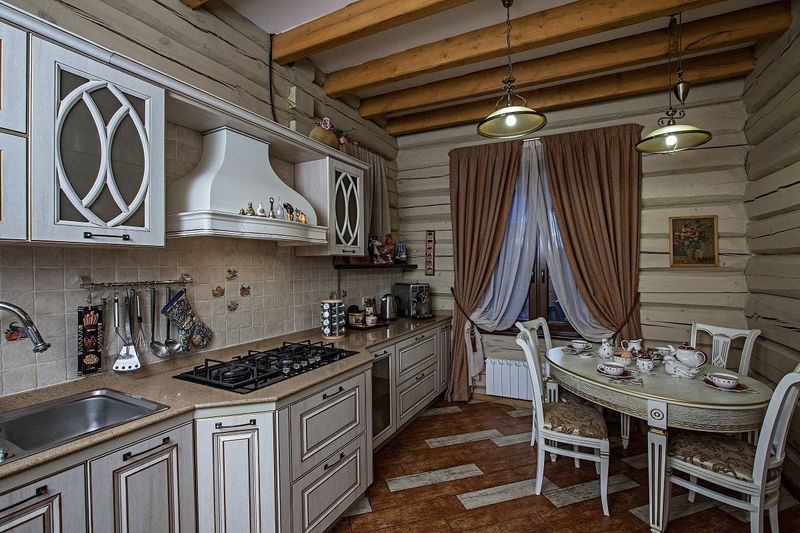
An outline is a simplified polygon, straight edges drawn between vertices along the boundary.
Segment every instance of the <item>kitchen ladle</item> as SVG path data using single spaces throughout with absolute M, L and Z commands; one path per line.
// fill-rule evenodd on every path
M 183 351 L 183 348 L 180 342 L 170 338 L 170 322 L 169 318 L 166 318 L 166 335 L 164 343 L 165 345 L 171 353 L 178 353 Z M 172 297 L 172 290 L 171 286 L 167 286 L 166 291 L 166 301 L 169 302 Z
M 151 352 L 156 356 L 163 359 L 169 356 L 170 352 L 166 345 L 155 338 L 156 312 L 157 303 L 156 298 L 156 288 L 149 288 L 150 295 L 151 307 L 151 341 L 149 345 Z

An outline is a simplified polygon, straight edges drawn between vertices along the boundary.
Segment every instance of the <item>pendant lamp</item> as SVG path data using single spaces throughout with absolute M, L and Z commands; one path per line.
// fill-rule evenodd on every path
M 685 100 L 689 92 L 689 83 L 683 80 L 683 73 L 681 55 L 681 25 L 677 17 L 671 16 L 668 28 L 668 99 L 669 105 L 664 117 L 659 118 L 658 123 L 659 127 L 644 138 L 636 145 L 636 150 L 646 153 L 661 154 L 673 154 L 679 151 L 695 148 L 711 140 L 712 136 L 710 132 L 688 124 L 678 124 L 675 120 L 685 118 Z M 677 54 L 677 81 L 674 86 L 670 87 L 672 83 L 672 64 L 673 54 Z M 673 94 L 677 100 L 677 108 L 673 106 L 672 98 Z
M 495 110 L 478 124 L 477 131 L 482 136 L 493 138 L 513 138 L 523 136 L 536 131 L 544 127 L 547 121 L 544 115 L 532 109 L 527 107 L 527 102 L 525 98 L 515 93 L 515 85 L 516 79 L 513 75 L 511 55 L 511 26 L 510 9 L 514 0 L 502 0 L 502 4 L 506 9 L 507 13 L 506 28 L 506 42 L 508 65 L 508 71 L 506 77 L 502 80 L 504 93 L 495 106 Z M 515 105 L 514 98 L 522 105 Z M 499 106 L 505 101 L 504 107 Z

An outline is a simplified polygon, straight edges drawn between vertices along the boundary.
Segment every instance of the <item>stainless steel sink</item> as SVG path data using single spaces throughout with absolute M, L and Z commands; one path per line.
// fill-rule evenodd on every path
M 1 463 L 16 459 L 80 438 L 89 434 L 150 415 L 169 408 L 164 405 L 141 398 L 109 389 L 99 389 L 1 414 L 0 415 L 0 447 L 3 451 Z

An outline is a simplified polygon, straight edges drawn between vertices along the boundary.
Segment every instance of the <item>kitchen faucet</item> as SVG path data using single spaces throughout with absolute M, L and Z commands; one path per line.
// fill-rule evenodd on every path
M 9 303 L 0 301 L 0 310 L 6 310 L 16 315 L 21 321 L 24 327 L 26 328 L 28 336 L 34 345 L 33 352 L 38 353 L 46 351 L 51 345 L 44 340 L 33 321 L 26 311 L 16 305 Z

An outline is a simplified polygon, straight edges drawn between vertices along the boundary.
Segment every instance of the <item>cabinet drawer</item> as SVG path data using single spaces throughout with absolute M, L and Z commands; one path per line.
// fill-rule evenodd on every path
M 366 386 L 364 374 L 360 374 L 340 383 L 330 386 L 316 394 L 294 404 L 289 407 L 292 455 L 292 479 L 296 479 L 317 465 L 334 451 L 365 431 L 365 416 Z
M 94 531 L 148 532 L 153 531 L 189 532 L 195 530 L 193 446 L 192 424 L 187 424 L 89 461 L 90 497 L 90 518 Z
M 294 523 L 292 531 L 312 532 L 323 531 L 337 520 L 342 513 L 351 505 L 366 488 L 366 466 L 367 440 L 366 435 L 362 435 L 340 450 L 334 453 L 292 486 L 292 514 Z
M 399 426 L 408 421 L 430 402 L 437 395 L 439 381 L 436 360 L 431 365 L 421 370 L 414 376 L 401 385 L 398 391 L 398 411 L 399 409 L 398 424 Z
M 60 532 L 87 532 L 84 466 L 80 465 L 30 484 L 15 489 L 0 496 L 0 531 L 5 533 Z
M 417 333 L 412 337 L 401 341 L 396 344 L 398 350 L 403 350 L 420 342 L 423 340 L 431 337 L 435 337 L 437 333 L 437 329 L 433 328 L 422 332 Z
M 435 359 L 437 351 L 437 342 L 436 329 L 432 331 L 417 335 L 414 339 L 412 343 L 398 349 L 398 381 L 402 382 L 416 373 L 423 367 L 426 366 Z

